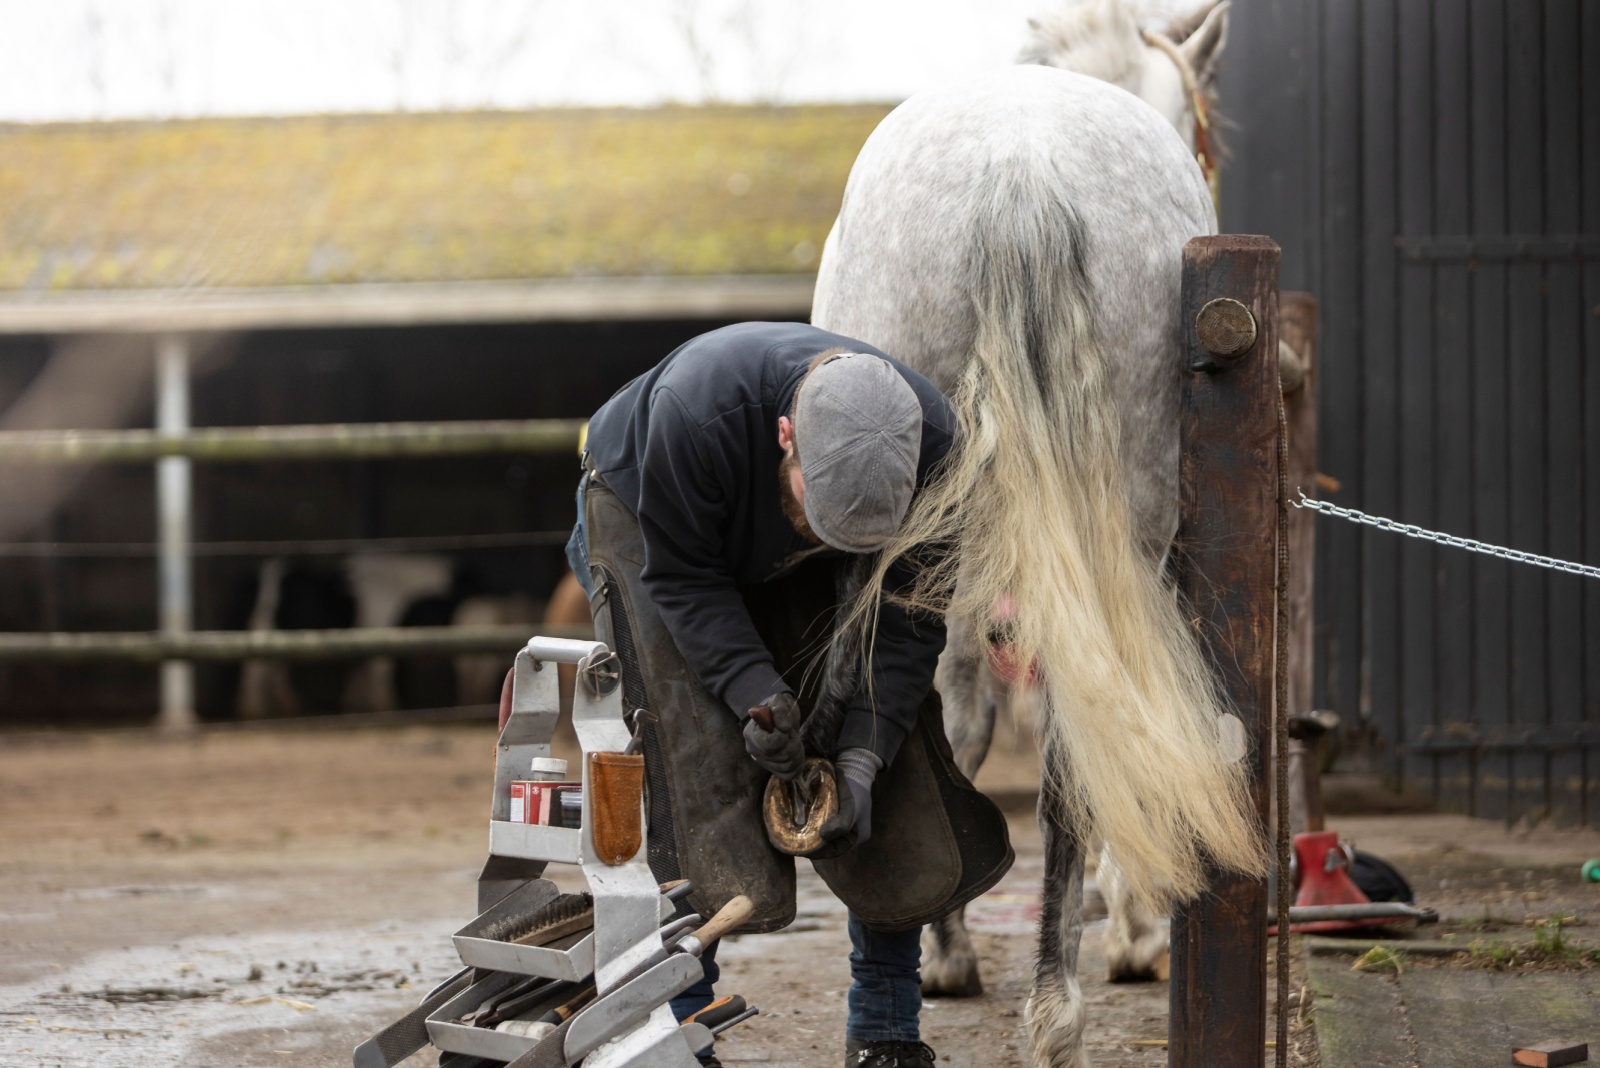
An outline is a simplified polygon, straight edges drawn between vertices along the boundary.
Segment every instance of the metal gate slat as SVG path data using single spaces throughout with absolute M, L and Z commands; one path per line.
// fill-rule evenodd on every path
M 1583 431 L 1582 395 L 1575 385 L 1582 381 L 1581 314 L 1581 264 L 1571 259 L 1555 259 L 1545 265 L 1545 306 L 1547 347 L 1545 503 L 1549 552 L 1577 557 L 1583 549 L 1581 502 L 1583 494 L 1579 447 Z M 1546 0 L 1544 33 L 1545 230 L 1558 233 L 1575 231 L 1581 226 L 1579 0 Z M 1584 655 L 1581 588 L 1578 582 L 1547 576 L 1548 676 L 1550 683 L 1547 724 L 1576 726 L 1582 715 L 1582 664 Z M 1577 784 L 1582 775 L 1582 755 L 1559 751 L 1548 756 L 1545 808 L 1558 819 L 1569 822 L 1577 817 Z
M 1406 521 L 1436 528 L 1435 502 L 1434 365 L 1434 312 L 1436 301 L 1433 267 L 1401 259 L 1398 268 L 1398 350 L 1397 354 L 1399 449 L 1391 461 L 1397 470 L 1399 508 Z M 1437 124 L 1433 96 L 1433 3 L 1402 3 L 1398 27 L 1398 204 L 1401 229 L 1434 229 L 1436 205 L 1434 143 Z M 1408 741 L 1434 722 L 1436 622 L 1434 574 L 1436 550 L 1431 543 L 1407 540 L 1399 546 L 1399 660 L 1400 740 Z M 1436 802 L 1441 802 L 1436 761 L 1417 757 L 1407 749 L 1403 774 L 1425 779 Z
M 1539 263 L 1514 263 L 1508 266 L 1509 345 L 1507 354 L 1511 476 L 1510 480 L 1510 544 L 1526 551 L 1548 553 L 1545 513 L 1545 378 L 1548 352 L 1543 305 L 1544 270 Z M 1515 233 L 1541 232 L 1544 221 L 1543 11 L 1537 3 L 1510 3 L 1507 8 L 1508 146 L 1509 227 Z M 1511 572 L 1511 717 L 1516 723 L 1544 723 L 1549 700 L 1546 578 L 1525 567 Z M 1513 754 L 1507 783 L 1509 818 L 1515 818 L 1541 805 L 1545 791 L 1545 762 L 1541 756 Z
M 1341 314 L 1322 318 L 1317 371 L 1320 410 L 1339 425 L 1319 428 L 1318 458 L 1319 468 L 1346 483 L 1350 493 L 1359 493 L 1364 460 L 1363 410 L 1365 403 L 1363 366 L 1363 250 L 1359 240 L 1328 240 L 1323 247 L 1323 284 L 1319 299 L 1332 302 Z M 1324 57 L 1321 86 L 1322 158 L 1326 160 L 1320 234 L 1359 234 L 1365 205 L 1360 167 L 1363 131 L 1361 7 L 1353 3 L 1321 4 Z M 1347 591 L 1363 589 L 1363 534 L 1349 525 L 1318 521 L 1315 663 L 1314 704 L 1339 711 L 1347 734 L 1356 730 L 1360 721 L 1364 637 L 1362 602 Z
M 1375 512 L 1400 504 L 1394 457 L 1398 455 L 1396 253 L 1388 236 L 1397 232 L 1398 150 L 1396 95 L 1396 6 L 1394 0 L 1366 0 L 1362 9 L 1362 151 L 1363 185 L 1366 195 L 1363 225 L 1363 297 L 1365 336 L 1361 352 L 1367 401 L 1361 425 L 1365 438 L 1364 463 L 1351 495 L 1356 506 Z M 1363 608 L 1365 623 L 1363 657 L 1363 708 L 1378 731 L 1383 770 L 1397 777 L 1402 774 L 1400 751 L 1393 746 L 1401 736 L 1399 688 L 1399 546 L 1379 533 L 1363 531 Z
M 1491 260 L 1471 272 L 1470 294 L 1472 401 L 1472 529 L 1480 539 L 1504 545 L 1509 538 L 1510 453 L 1505 405 L 1511 368 L 1507 359 L 1507 266 Z M 1503 0 L 1473 0 L 1469 30 L 1472 68 L 1467 107 L 1471 116 L 1471 227 L 1476 234 L 1489 236 L 1507 231 L 1506 86 L 1505 10 Z M 1484 559 L 1472 562 L 1473 577 L 1470 718 L 1477 724 L 1504 723 L 1510 707 L 1510 566 L 1503 561 Z M 1505 818 L 1509 810 L 1505 790 L 1484 790 L 1481 778 L 1488 765 L 1473 757 L 1473 815 Z M 1504 782 L 1509 773 L 1506 757 L 1498 757 L 1498 777 Z
M 1435 263 L 1430 266 L 1435 280 L 1432 412 L 1436 446 L 1435 517 L 1441 529 L 1469 530 L 1472 520 L 1472 420 L 1459 417 L 1472 409 L 1474 366 L 1463 356 L 1471 351 L 1470 314 L 1470 274 L 1461 264 Z M 1465 231 L 1471 228 L 1470 142 L 1471 114 L 1460 103 L 1468 99 L 1470 82 L 1469 11 L 1458 3 L 1435 4 L 1433 15 L 1434 59 L 1434 227 L 1448 231 Z M 1470 701 L 1473 560 L 1468 554 L 1434 551 L 1435 644 L 1433 670 L 1432 723 L 1440 724 L 1444 709 L 1462 708 Z M 1474 807 L 1470 756 L 1458 753 L 1437 755 L 1433 763 L 1442 803 L 1451 810 L 1471 812 Z
M 1586 483 L 1582 507 L 1585 558 L 1600 561 L 1600 469 L 1600 264 L 1590 262 L 1583 267 L 1580 315 L 1583 321 L 1584 393 L 1583 477 Z M 1580 133 L 1589 132 L 1581 138 L 1582 226 L 1589 231 L 1600 230 L 1600 137 L 1593 132 L 1600 129 L 1600 73 L 1591 66 L 1581 73 Z M 1588 727 L 1600 726 L 1600 625 L 1600 584 L 1585 584 L 1582 623 L 1585 635 L 1583 714 Z M 1580 768 L 1579 820 L 1593 827 L 1600 817 L 1600 754 L 1587 754 Z M 1600 5 L 1591 3 L 1582 5 L 1580 26 L 1581 56 L 1600 57 Z

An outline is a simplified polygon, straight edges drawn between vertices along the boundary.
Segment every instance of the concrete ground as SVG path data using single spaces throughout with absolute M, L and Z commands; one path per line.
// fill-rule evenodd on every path
M 474 915 L 475 877 L 483 857 L 494 729 L 476 725 L 390 729 L 210 732 L 180 743 L 133 732 L 62 736 L 0 736 L 0 1065 L 130 1067 L 150 1064 L 346 1066 L 352 1048 L 458 967 L 448 936 Z M 1037 775 L 1025 745 L 1004 733 L 979 784 L 1010 803 L 1017 865 L 1003 883 L 969 910 L 988 989 L 980 999 L 928 1002 L 923 1015 L 925 1036 L 949 1064 L 1009 1067 L 1028 1064 L 1021 1014 L 1032 958 L 1041 852 L 1026 801 Z M 721 951 L 725 991 L 741 993 L 764 1011 L 721 1043 L 724 1062 L 822 1068 L 840 1063 L 847 969 L 843 911 L 809 873 L 800 883 L 800 919 L 783 934 L 730 940 Z M 1595 891 L 1561 882 L 1584 855 L 1600 855 L 1600 836 L 1507 835 L 1500 828 L 1441 816 L 1342 821 L 1362 847 L 1397 859 L 1412 858 L 1418 892 L 1470 913 L 1488 893 L 1511 920 L 1547 908 L 1577 907 L 1593 923 Z M 1110 986 L 1101 980 L 1101 920 L 1086 931 L 1083 962 L 1090 1048 L 1098 1068 L 1165 1064 L 1166 984 Z
M 1311 1004 L 1324 1068 L 1470 1068 L 1511 1064 L 1512 1048 L 1545 1040 L 1588 1043 L 1600 1059 L 1600 885 L 1582 882 L 1579 869 L 1586 859 L 1600 857 L 1600 833 L 1544 829 L 1509 831 L 1499 824 L 1448 815 L 1413 815 L 1401 817 L 1339 817 L 1329 822 L 1363 849 L 1390 859 L 1407 874 L 1420 902 L 1438 909 L 1441 922 L 1390 938 L 1315 939 L 1310 946 L 1309 974 L 1315 997 Z M 1356 962 L 1375 944 L 1394 954 L 1393 960 Z
M 494 734 L 490 725 L 370 730 L 211 732 L 178 743 L 139 732 L 0 737 L 0 1065 L 130 1067 L 154 1064 L 346 1066 L 354 1045 L 413 1006 L 422 993 L 458 968 L 448 936 L 474 915 L 476 873 L 483 862 Z M 842 909 L 808 868 L 800 884 L 800 921 L 781 935 L 732 939 L 721 949 L 725 991 L 741 993 L 764 1011 L 722 1043 L 726 1062 L 828 1067 L 840 1063 L 848 950 Z M 1031 960 L 1041 854 L 1030 812 L 1020 811 L 1011 821 L 1018 862 L 1006 881 L 972 908 L 973 929 L 986 961 L 987 994 L 974 1000 L 929 1002 L 925 1036 L 954 1064 L 1025 1065 L 1021 1012 Z M 1158 1043 L 1165 1031 L 1166 985 L 1112 987 L 1090 981 L 1091 1037 L 1103 1066 L 1162 1064 Z M 1003 735 L 983 784 L 1025 810 L 1038 773 L 1026 749 Z M 1099 923 L 1092 925 L 1085 944 L 1087 973 L 1098 974 Z

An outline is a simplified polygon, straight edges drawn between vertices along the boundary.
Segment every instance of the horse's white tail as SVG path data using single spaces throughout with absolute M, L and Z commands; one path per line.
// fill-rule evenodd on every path
M 877 562 L 879 581 L 893 558 L 931 543 L 960 544 L 958 584 L 953 561 L 926 569 L 907 602 L 960 615 L 990 641 L 990 611 L 1003 595 L 1015 603 L 1015 619 L 1005 635 L 1019 656 L 1036 658 L 1048 691 L 1041 739 L 1069 827 L 1097 831 L 1115 846 L 1131 885 L 1155 908 L 1202 891 L 1206 857 L 1227 869 L 1261 875 L 1266 868 L 1259 827 L 1247 803 L 1242 764 L 1225 762 L 1219 743 L 1218 718 L 1225 710 L 1193 635 L 1151 555 L 1137 544 L 1120 450 L 1120 430 L 1085 267 L 1085 231 L 1072 208 L 1041 181 L 1018 178 L 993 184 L 974 242 L 976 332 L 972 357 L 950 398 L 960 423 L 960 440 L 940 476 L 919 495 L 903 529 Z M 874 616 L 870 592 L 856 605 L 858 621 Z

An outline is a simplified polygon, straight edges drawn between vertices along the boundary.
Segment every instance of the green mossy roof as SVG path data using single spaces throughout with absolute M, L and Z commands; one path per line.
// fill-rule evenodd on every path
M 602 109 L 199 120 L 141 123 L 0 126 L 0 291 L 263 286 L 607 276 L 789 273 L 813 271 L 853 158 L 888 106 L 853 106 Z

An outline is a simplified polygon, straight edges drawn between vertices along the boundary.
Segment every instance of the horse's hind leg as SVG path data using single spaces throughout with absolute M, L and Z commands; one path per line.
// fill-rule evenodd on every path
M 968 626 L 959 620 L 951 619 L 946 647 L 938 662 L 935 684 L 942 700 L 944 725 L 955 763 L 969 779 L 975 777 L 989 750 L 994 732 L 997 702 L 1005 697 L 1004 685 L 989 672 L 982 647 Z
M 1026 1011 L 1034 1063 L 1042 1068 L 1087 1068 L 1088 1060 L 1083 1050 L 1084 1004 L 1077 976 L 1078 955 L 1083 926 L 1082 910 L 1083 898 L 1084 858 L 1081 841 L 1073 828 L 1066 826 L 1047 780 L 1040 796 L 1039 819 L 1044 841 L 1045 861 L 1039 941 L 1033 985 Z
M 946 650 L 939 662 L 936 684 L 943 702 L 945 727 L 957 766 L 972 779 L 989 751 L 996 715 L 994 687 L 980 648 L 964 627 L 952 620 Z M 963 907 L 927 925 L 923 935 L 922 991 L 927 996 L 972 997 L 983 992 L 977 957 L 965 925 Z
M 1107 845 L 1101 853 L 1097 878 L 1109 912 L 1104 944 L 1108 981 L 1115 982 L 1166 980 L 1169 976 L 1169 937 L 1158 916 L 1131 893 L 1126 877 L 1117 864 L 1111 847 Z
M 922 938 L 923 961 L 921 975 L 922 991 L 926 997 L 976 997 L 984 992 L 976 954 L 964 922 L 964 906 L 932 922 L 925 927 Z

